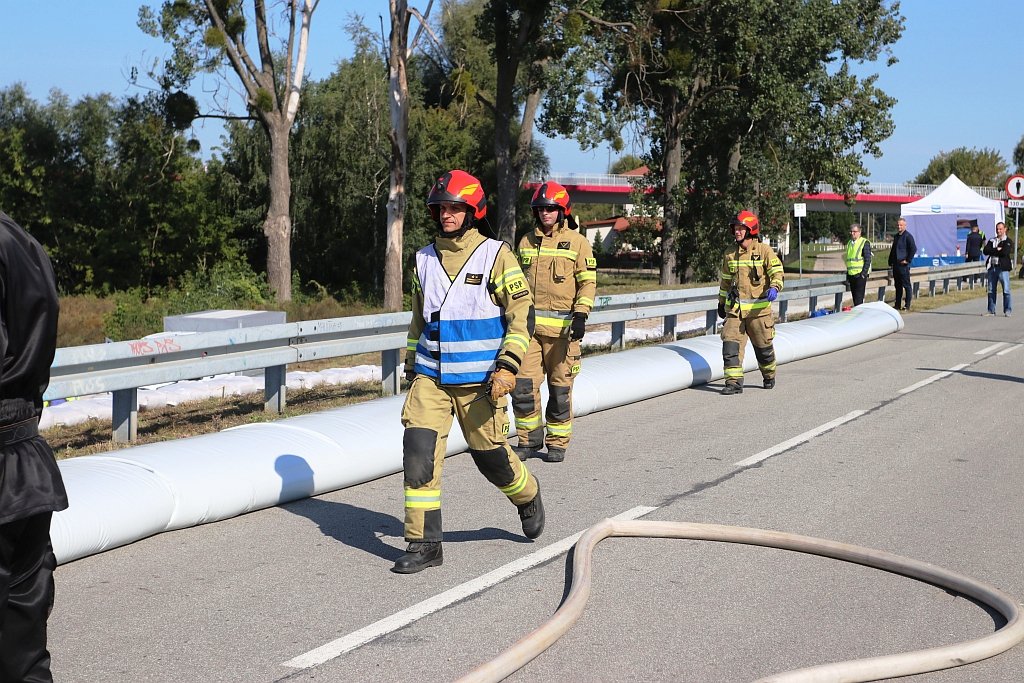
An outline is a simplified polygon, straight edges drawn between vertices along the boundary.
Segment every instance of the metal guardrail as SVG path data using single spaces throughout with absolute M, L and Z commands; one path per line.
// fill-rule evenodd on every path
M 629 187 L 636 177 L 617 174 L 594 174 L 557 173 L 545 178 L 533 178 L 526 182 L 537 183 L 547 180 L 553 180 L 564 185 L 590 185 L 624 187 Z M 924 197 L 936 189 L 938 185 L 903 183 L 865 183 L 857 187 L 858 194 L 868 194 L 892 196 L 908 196 Z M 989 199 L 1003 199 L 1003 188 L 971 186 L 970 189 Z M 838 190 L 828 183 L 820 183 L 808 190 L 807 195 L 822 194 L 839 194 Z
M 113 396 L 113 439 L 117 442 L 136 441 L 138 420 L 138 387 L 197 378 L 220 374 L 263 369 L 265 378 L 265 410 L 281 413 L 286 405 L 285 379 L 287 364 L 380 351 L 381 355 L 383 396 L 400 393 L 410 311 L 280 324 L 183 336 L 157 335 L 147 339 L 57 349 L 51 369 L 51 380 L 43 399 L 47 400 L 110 392 Z M 587 324 L 611 323 L 611 349 L 624 350 L 627 321 L 662 317 L 664 334 L 676 338 L 678 315 L 705 312 L 705 333 L 715 334 L 717 322 L 718 287 L 655 291 L 624 295 L 598 296 Z M 835 311 L 841 308 L 846 285 L 843 273 L 788 280 L 778 299 L 780 321 L 786 321 L 790 301 L 807 299 L 810 311 L 816 310 L 819 298 L 832 296 Z M 981 263 L 925 270 L 934 295 L 934 282 L 942 279 L 945 292 L 951 279 L 961 279 L 984 271 Z M 879 300 L 884 299 L 888 278 L 879 286 Z

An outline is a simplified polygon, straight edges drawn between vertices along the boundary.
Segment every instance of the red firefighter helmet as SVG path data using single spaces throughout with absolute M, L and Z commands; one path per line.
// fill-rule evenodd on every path
M 743 210 L 738 213 L 731 221 L 731 226 L 741 226 L 747 228 L 748 236 L 757 236 L 759 233 L 759 221 L 756 215 L 749 211 Z
M 461 170 L 452 170 L 438 178 L 432 187 L 428 195 L 427 202 L 435 221 L 440 219 L 439 205 L 443 203 L 462 203 L 470 207 L 474 219 L 479 220 L 484 218 L 487 211 L 486 196 L 479 180 L 466 172 Z
M 571 201 L 568 193 L 565 187 L 553 181 L 546 181 L 540 185 L 534 194 L 531 203 L 531 208 L 536 209 L 543 207 L 555 207 L 562 211 L 564 215 L 571 215 Z

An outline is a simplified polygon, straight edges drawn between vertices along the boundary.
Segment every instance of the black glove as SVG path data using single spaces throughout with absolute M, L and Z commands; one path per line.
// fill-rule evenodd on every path
M 574 312 L 570 326 L 570 339 L 574 341 L 579 341 L 584 337 L 586 325 L 587 314 L 580 312 Z
M 726 317 L 726 311 L 724 303 L 719 303 L 717 310 L 718 317 L 725 319 Z
M 405 369 L 405 378 L 408 382 L 412 382 L 416 375 L 415 371 L 410 369 Z

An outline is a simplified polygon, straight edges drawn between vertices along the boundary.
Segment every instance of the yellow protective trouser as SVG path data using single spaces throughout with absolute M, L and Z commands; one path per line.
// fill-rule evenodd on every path
M 490 401 L 486 385 L 440 386 L 434 378 L 418 375 L 413 381 L 404 404 L 401 419 L 404 427 L 403 450 L 405 505 L 405 540 L 410 541 L 442 541 L 441 508 L 441 477 L 449 432 L 455 415 L 467 440 L 474 462 L 481 473 L 517 506 L 532 501 L 538 491 L 537 481 L 508 446 L 509 423 L 506 410 L 508 400 L 503 397 L 496 406 Z
M 776 369 L 776 362 L 773 344 L 775 330 L 773 315 L 764 315 L 742 319 L 730 314 L 726 319 L 721 334 L 723 342 L 723 361 L 726 384 L 743 384 L 743 359 L 748 335 L 754 349 L 763 378 L 767 380 L 775 377 Z
M 572 408 L 571 395 L 574 378 L 579 373 L 581 353 L 579 341 L 572 341 L 567 337 L 553 337 L 534 335 L 517 375 L 515 388 L 512 394 L 519 446 L 539 448 L 545 444 L 549 447 L 567 448 L 572 434 Z M 546 433 L 541 422 L 541 402 L 540 387 L 546 375 L 549 393 L 545 411 Z

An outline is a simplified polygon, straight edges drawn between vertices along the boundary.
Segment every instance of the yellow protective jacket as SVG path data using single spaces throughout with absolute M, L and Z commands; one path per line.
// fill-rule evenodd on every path
M 504 310 L 504 316 L 507 326 L 498 360 L 507 363 L 517 372 L 528 347 L 533 331 L 533 299 L 518 261 L 508 245 L 503 245 L 498 254 L 489 276 L 488 287 L 493 302 Z M 435 245 L 445 271 L 453 281 L 468 260 L 474 249 L 487 239 L 474 227 L 460 237 L 454 238 L 439 236 L 435 239 Z M 423 293 L 416 270 L 414 268 L 412 286 L 412 310 L 413 316 L 407 335 L 407 350 L 405 362 L 405 373 L 414 371 L 417 343 L 425 325 L 423 314 Z
M 593 306 L 596 289 L 597 268 L 591 245 L 566 219 L 554 227 L 549 237 L 538 227 L 521 238 L 518 248 L 519 259 L 533 293 L 536 312 L 536 334 L 551 337 L 568 336 L 573 312 L 589 313 Z
M 739 242 L 725 252 L 721 267 L 719 301 L 724 304 L 728 315 L 746 318 L 751 318 L 771 314 L 771 303 L 764 298 L 769 288 L 774 287 L 781 292 L 783 288 L 783 266 L 771 248 L 766 244 L 753 239 L 746 249 Z

